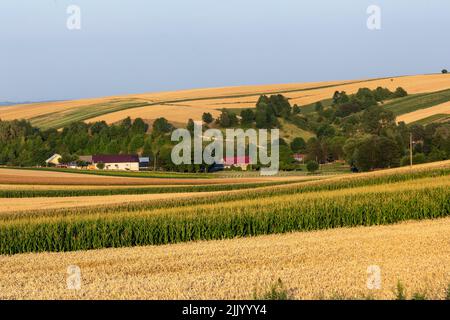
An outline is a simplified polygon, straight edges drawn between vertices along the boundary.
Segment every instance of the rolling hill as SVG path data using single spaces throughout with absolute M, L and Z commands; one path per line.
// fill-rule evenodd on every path
M 189 118 L 199 120 L 204 112 L 210 112 L 213 116 L 217 116 L 222 108 L 238 109 L 253 107 L 260 95 L 281 93 L 289 99 L 292 105 L 296 104 L 303 106 L 319 101 L 329 99 L 335 91 L 345 91 L 349 93 L 355 93 L 360 87 L 367 87 L 373 89 L 379 86 L 393 90 L 398 87 L 403 87 L 415 99 L 420 98 L 425 102 L 421 105 L 406 101 L 403 106 L 388 106 L 394 108 L 403 108 L 409 112 L 428 107 L 433 107 L 437 104 L 429 103 L 430 99 L 443 104 L 450 100 L 450 90 L 436 98 L 436 93 L 450 89 L 450 76 L 443 74 L 404 76 L 400 77 L 346 81 L 339 81 L 250 86 L 226 87 L 128 95 L 66 101 L 35 103 L 1 107 L 0 112 L 0 119 L 4 120 L 23 119 L 29 120 L 32 124 L 41 128 L 60 128 L 74 121 L 84 121 L 88 122 L 103 121 L 114 123 L 128 117 L 135 118 L 140 117 L 146 120 L 150 121 L 163 116 L 176 125 L 186 123 Z M 433 115 L 433 111 L 425 112 L 423 116 L 428 117 Z M 437 112 L 442 113 L 442 108 L 438 108 Z

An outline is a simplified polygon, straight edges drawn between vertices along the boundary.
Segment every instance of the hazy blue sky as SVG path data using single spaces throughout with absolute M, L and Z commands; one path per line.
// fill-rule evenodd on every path
M 446 0 L 313 0 L 309 1 L 289 0 L 90 0 L 0 0 L 0 101 L 64 99 L 202 87 L 313 81 L 438 72 L 445 67 L 450 68 L 450 42 L 447 35 L 450 30 L 450 1 Z M 366 28 L 367 8 L 372 3 L 382 8 L 382 30 L 372 32 Z M 81 30 L 71 31 L 66 28 L 67 8 L 71 3 L 81 7 Z

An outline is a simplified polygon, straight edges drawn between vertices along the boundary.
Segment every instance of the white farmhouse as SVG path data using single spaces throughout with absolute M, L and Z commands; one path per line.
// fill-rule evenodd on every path
M 135 171 L 139 171 L 139 157 L 136 155 L 92 155 L 92 164 L 98 169 L 98 164 L 102 163 L 105 170 L 118 170 Z
M 47 166 L 51 165 L 55 165 L 55 166 L 60 164 L 60 162 L 59 162 L 62 157 L 62 156 L 58 154 L 55 154 L 53 155 L 49 158 L 46 160 L 45 161 L 45 162 Z

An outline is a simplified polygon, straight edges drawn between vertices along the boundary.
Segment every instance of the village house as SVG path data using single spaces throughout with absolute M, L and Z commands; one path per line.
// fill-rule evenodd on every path
M 88 164 L 92 164 L 93 160 L 92 162 L 92 156 L 90 155 L 86 155 L 88 156 L 78 156 L 78 158 L 79 160 Z
M 135 171 L 139 171 L 139 157 L 136 155 L 92 155 L 92 164 L 95 168 L 99 169 L 100 166 L 103 166 L 105 170 L 118 170 Z
M 250 157 L 248 156 L 236 156 L 232 157 L 224 157 L 223 162 L 223 164 L 225 169 L 235 167 L 239 167 L 244 171 L 248 170 L 251 163 Z
M 60 154 L 55 154 L 46 160 L 45 161 L 46 165 L 49 166 L 57 166 L 61 163 L 59 162 L 62 157 Z
M 304 163 L 306 156 L 305 154 L 301 154 L 297 153 L 293 155 L 294 160 L 296 160 L 298 162 Z

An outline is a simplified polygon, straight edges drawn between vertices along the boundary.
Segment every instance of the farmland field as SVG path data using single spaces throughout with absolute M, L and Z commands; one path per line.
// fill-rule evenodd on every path
M 419 110 L 428 110 L 426 116 L 433 114 L 433 112 L 440 112 L 443 110 L 448 110 L 448 104 L 450 101 L 450 90 L 446 90 L 442 91 L 428 93 L 412 95 L 385 104 L 385 108 L 391 111 L 398 116 L 412 113 Z M 430 109 L 433 107 L 438 110 Z
M 198 184 L 199 179 L 178 179 L 185 184 L 159 184 L 164 178 L 136 178 L 86 175 L 59 171 L 2 169 L 3 177 L 14 176 L 27 180 L 31 178 L 63 179 L 98 178 L 98 185 L 50 185 L 51 180 L 40 180 L 34 185 L 9 183 L 0 188 L 2 207 L 0 211 L 0 278 L 2 298 L 178 298 L 251 299 L 255 292 L 262 292 L 280 278 L 293 298 L 331 299 L 336 298 L 394 298 L 396 281 L 402 281 L 411 294 L 420 293 L 432 298 L 444 299 L 446 286 L 450 283 L 448 254 L 450 203 L 450 161 L 356 174 L 285 176 L 268 178 L 222 178 L 217 176 L 199 181 L 211 183 Z M 80 266 L 83 276 L 83 289 L 74 293 L 65 289 L 65 273 L 68 265 Z M 383 290 L 369 291 L 365 286 L 368 265 L 379 265 L 383 272 Z M 116 179 L 122 182 L 113 186 L 101 185 Z M 44 286 L 37 289 L 36 278 L 40 278 Z M 14 277 L 4 277 L 11 272 Z
M 422 119 L 426 119 L 438 115 L 440 115 L 436 120 L 443 118 L 450 116 L 450 102 L 446 102 L 435 106 L 422 109 L 403 114 L 397 117 L 397 122 L 403 121 L 406 123 L 416 122 Z M 450 100 L 450 94 L 449 97 Z
M 238 183 L 259 182 L 282 181 L 295 179 L 295 177 L 254 177 L 244 178 L 239 180 L 222 178 L 220 179 L 211 178 L 207 175 L 190 175 L 174 173 L 166 175 L 158 173 L 154 174 L 139 173 L 135 174 L 127 172 L 114 172 L 70 170 L 57 170 L 27 169 L 18 169 L 0 168 L 0 184 L 45 185 L 144 185 L 182 185 L 227 184 Z
M 114 314 L 136 312 L 138 307 L 175 319 L 228 318 L 283 319 L 292 314 L 321 313 L 365 300 L 443 300 L 450 302 L 450 45 L 440 34 L 448 29 L 450 2 L 419 4 L 404 1 L 354 2 L 349 6 L 339 2 L 211 1 L 108 1 L 29 1 L 27 8 L 11 0 L 0 11 L 4 22 L 0 96 L 0 301 L 12 308 L 12 313 L 32 310 L 37 316 L 39 302 L 28 308 L 14 307 L 23 300 L 46 301 L 73 300 L 79 310 L 82 303 L 99 306 Z M 388 303 L 416 314 L 413 303 Z M 309 300 L 346 300 L 341 303 Z

